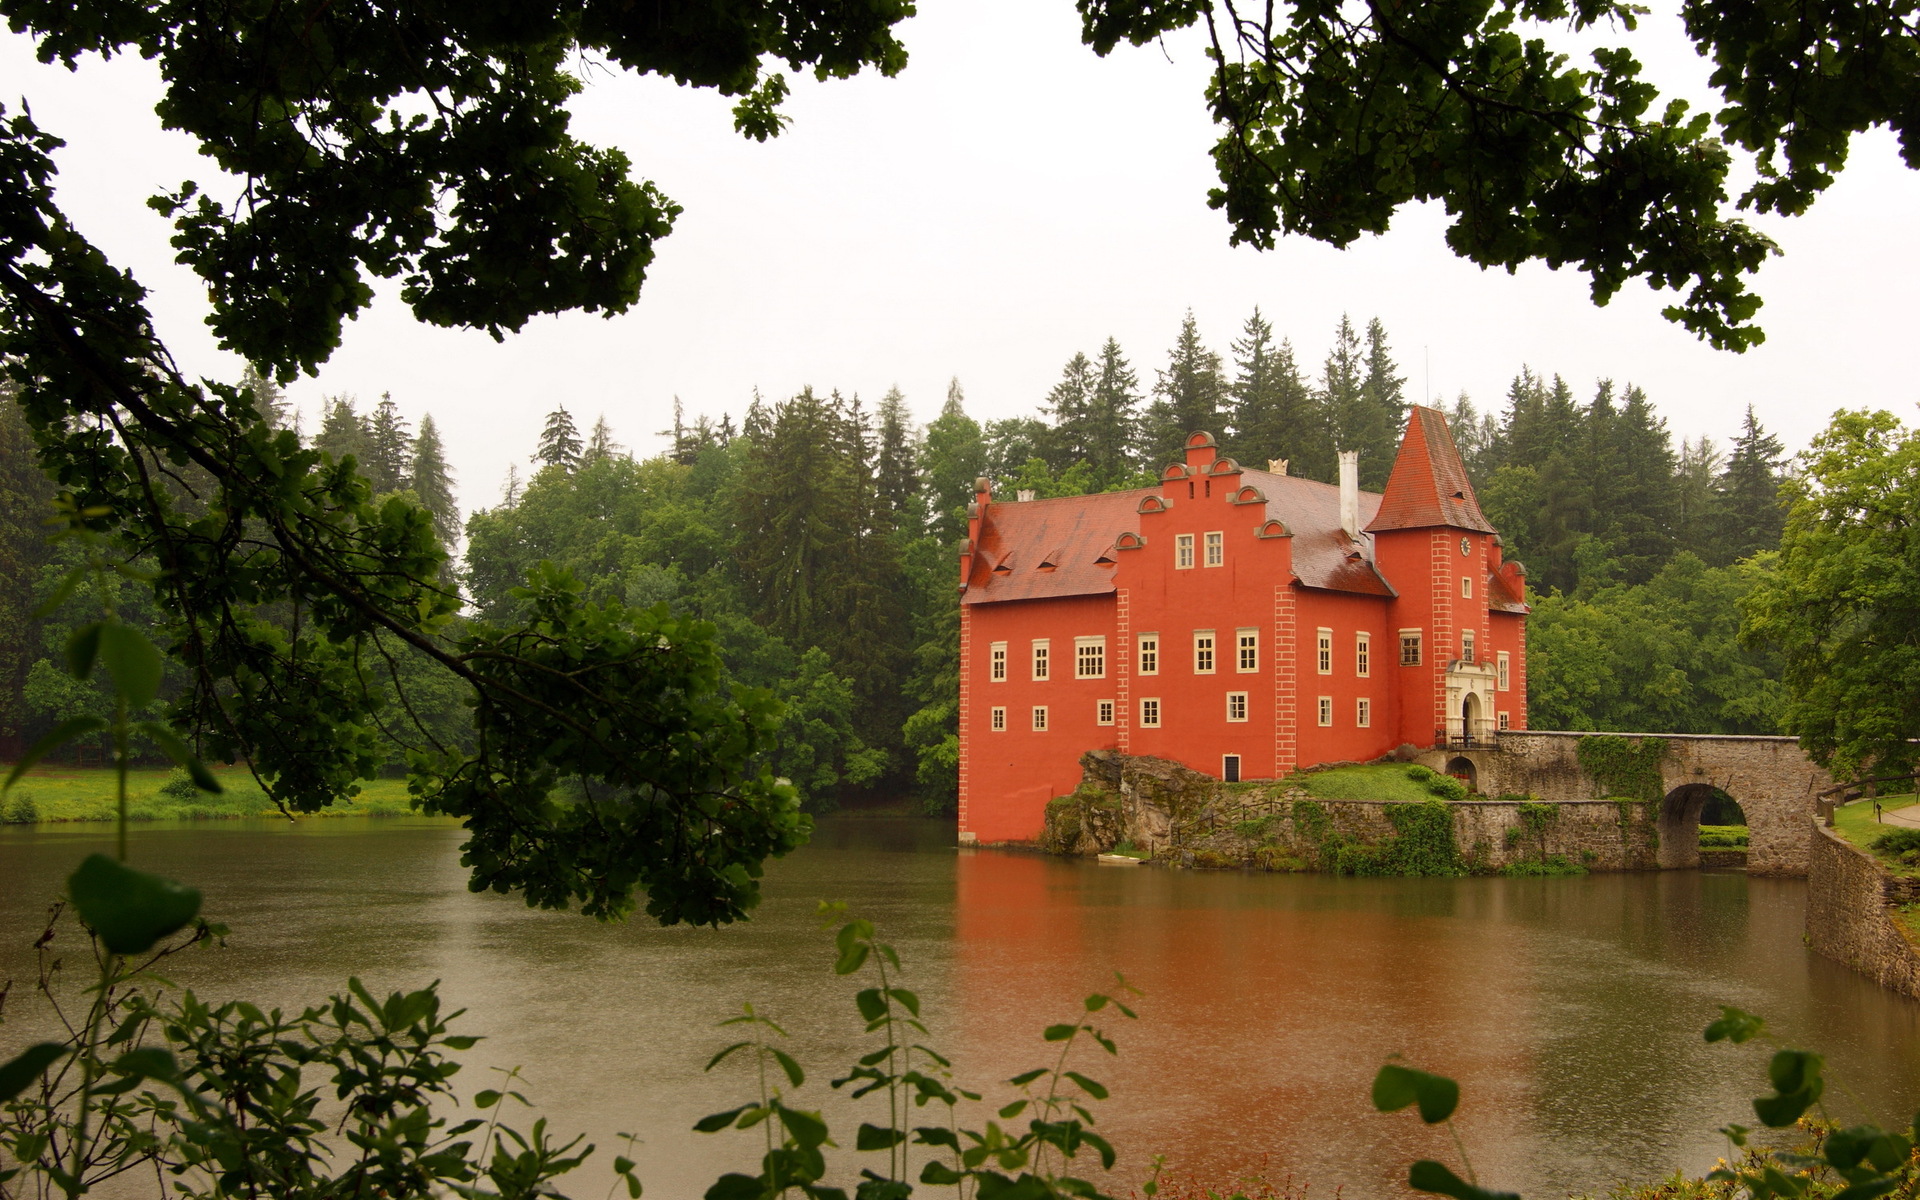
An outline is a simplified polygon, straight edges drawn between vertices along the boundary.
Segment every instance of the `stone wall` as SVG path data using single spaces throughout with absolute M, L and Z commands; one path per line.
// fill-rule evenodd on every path
M 1816 824 L 1812 828 L 1808 881 L 1807 928 L 1809 946 L 1816 952 L 1839 961 L 1876 980 L 1881 985 L 1911 997 L 1920 998 L 1920 949 L 1892 911 L 1893 906 L 1920 901 L 1920 880 L 1893 877 L 1868 853 L 1859 849 L 1832 830 Z
M 1056 853 L 1084 855 L 1107 852 L 1124 841 L 1159 858 L 1210 866 L 1244 865 L 1280 869 L 1313 869 L 1328 830 L 1363 844 L 1377 844 L 1397 834 L 1388 814 L 1393 802 L 1317 799 L 1301 788 L 1278 783 L 1225 784 L 1168 760 L 1097 751 L 1084 755 L 1082 787 L 1050 805 L 1042 847 Z M 1651 869 L 1658 867 L 1657 806 L 1597 800 L 1562 801 L 1540 805 L 1478 799 L 1448 802 L 1456 848 L 1476 869 L 1497 870 L 1518 862 L 1553 860 L 1601 871 Z

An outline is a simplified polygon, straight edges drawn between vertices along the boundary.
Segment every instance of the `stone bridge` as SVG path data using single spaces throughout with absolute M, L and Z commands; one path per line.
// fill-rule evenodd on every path
M 1661 734 L 1618 734 L 1633 742 L 1650 736 L 1665 739 L 1668 749 L 1660 770 L 1664 791 L 1658 816 L 1661 868 L 1696 867 L 1700 864 L 1697 829 L 1702 808 L 1715 787 L 1731 796 L 1745 813 L 1750 833 L 1748 871 L 1758 874 L 1805 876 L 1809 866 L 1809 837 L 1820 791 L 1834 785 L 1829 773 L 1810 762 L 1792 737 Z M 1497 734 L 1495 743 L 1475 748 L 1427 751 L 1418 760 L 1435 769 L 1471 777 L 1482 794 L 1532 793 L 1551 801 L 1601 799 L 1605 790 L 1583 771 L 1575 754 L 1581 739 L 1596 735 L 1570 732 L 1510 731 Z

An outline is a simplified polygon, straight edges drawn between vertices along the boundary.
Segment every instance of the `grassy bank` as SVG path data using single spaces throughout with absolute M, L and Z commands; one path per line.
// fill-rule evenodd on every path
M 106 768 L 80 768 L 41 764 L 0 800 L 0 824 L 114 820 L 116 782 L 113 770 Z M 175 774 L 166 768 L 136 768 L 129 775 L 129 818 L 133 820 L 226 819 L 280 815 L 244 768 L 214 768 L 226 791 L 177 796 L 161 790 Z M 398 816 L 412 813 L 404 779 L 362 781 L 362 792 L 351 803 L 339 803 L 312 816 Z
M 1863 850 L 1873 851 L 1872 843 L 1883 834 L 1903 827 L 1875 821 L 1874 804 L 1873 800 L 1861 800 L 1835 808 L 1834 830 Z M 1909 808 L 1917 802 L 1914 795 L 1880 797 L 1880 806 L 1883 813 Z M 1882 862 L 1897 873 L 1914 874 L 1913 869 L 1882 854 Z

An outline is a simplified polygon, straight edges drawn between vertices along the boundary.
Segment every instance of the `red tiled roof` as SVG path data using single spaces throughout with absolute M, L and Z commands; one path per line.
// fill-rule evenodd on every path
M 1128 553 L 1111 551 L 1115 538 L 1128 531 L 1151 535 L 1156 517 L 1140 515 L 1137 507 L 1144 497 L 1161 495 L 1159 487 L 1113 493 L 989 505 L 974 550 L 964 603 L 972 604 L 1055 597 L 1112 593 L 1116 563 L 1095 561 L 1103 556 L 1125 562 Z M 1245 469 L 1240 482 L 1258 487 L 1267 499 L 1260 521 L 1252 521 L 1255 511 L 1241 510 L 1252 525 L 1278 519 L 1290 530 L 1294 572 L 1304 586 L 1382 596 L 1396 594 L 1372 565 L 1372 538 L 1363 532 L 1357 544 L 1340 529 L 1338 486 L 1298 477 Z M 1359 496 L 1362 527 L 1381 505 L 1380 495 L 1362 491 Z M 1056 564 L 1050 569 L 1040 569 L 1042 560 Z
M 1115 564 L 1096 562 L 1121 533 L 1138 529 L 1141 520 L 1135 509 L 1143 495 L 1159 489 L 1141 490 L 1022 502 L 989 504 L 979 532 L 964 602 L 974 603 L 1111 593 Z M 1056 563 L 1051 569 L 1039 569 L 1044 558 Z M 993 567 L 1003 561 L 1012 570 L 997 572 Z
M 1365 527 L 1369 532 L 1441 526 L 1487 533 L 1495 532 L 1478 507 L 1466 470 L 1440 410 L 1415 405 L 1411 410 L 1409 423 L 1376 516 Z
M 1521 597 L 1515 595 L 1499 572 L 1489 575 L 1488 586 L 1488 606 L 1493 611 L 1521 614 L 1528 614 L 1531 610 Z

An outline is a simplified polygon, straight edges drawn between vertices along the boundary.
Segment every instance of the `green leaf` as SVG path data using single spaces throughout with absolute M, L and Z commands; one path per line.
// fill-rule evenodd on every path
M 1043 1039 L 1049 1042 L 1055 1042 L 1067 1040 L 1073 1037 L 1080 1027 L 1074 1024 L 1057 1024 L 1047 1027 L 1043 1032 Z
M 835 973 L 839 975 L 847 975 L 858 971 L 865 962 L 869 953 L 869 947 L 863 943 L 855 943 L 841 954 L 834 966 Z
M 493 1107 L 499 1103 L 502 1098 L 502 1092 L 492 1089 L 479 1091 L 474 1098 L 474 1103 L 476 1107 L 484 1109 Z
M 96 621 L 75 628 L 69 635 L 65 644 L 65 655 L 69 672 L 76 678 L 84 680 L 90 677 L 100 647 L 102 631 L 105 627 L 105 621 Z
M 67 573 L 49 596 L 33 610 L 32 617 L 37 620 L 49 616 L 60 608 L 73 594 L 85 577 L 86 571 L 85 566 L 76 566 Z
M 4 785 L 0 785 L 0 790 L 9 789 L 48 753 L 76 737 L 105 729 L 108 723 L 100 718 L 88 716 L 67 719 L 43 736 L 24 752 L 7 777 Z
M 1873 1200 L 1894 1190 L 1899 1184 L 1897 1177 L 1885 1175 L 1853 1184 L 1834 1195 L 1831 1200 Z
M 1075 1071 L 1066 1071 L 1065 1075 L 1081 1087 L 1087 1094 L 1095 1099 L 1104 1100 L 1108 1098 L 1109 1092 L 1104 1086 L 1088 1077 Z
M 917 1017 L 920 1013 L 920 1003 L 917 994 L 909 990 L 897 987 L 888 989 L 888 994 L 912 1015 Z
M 116 688 L 133 710 L 141 709 L 152 703 L 157 696 L 164 672 L 164 660 L 157 646 L 142 632 L 129 626 L 116 622 L 105 624 L 100 633 L 99 660 L 112 675 Z
M 1462 1180 L 1443 1164 L 1430 1160 L 1420 1160 L 1409 1168 L 1408 1183 L 1415 1190 L 1452 1197 L 1456 1200 L 1519 1200 L 1518 1194 L 1492 1192 Z
M 828 1137 L 828 1127 L 822 1118 L 814 1113 L 791 1109 L 776 1102 L 775 1107 L 782 1123 L 788 1132 L 803 1149 L 814 1149 L 825 1143 Z
M 735 1173 L 730 1173 L 720 1177 L 704 1194 L 705 1200 L 764 1200 L 768 1190 L 762 1178 Z
M 1084 1002 L 1085 1010 L 1090 1013 L 1099 1011 L 1110 1002 L 1110 997 L 1097 993 L 1087 996 Z
M 1710 1043 L 1722 1040 L 1729 1040 L 1737 1044 L 1746 1042 L 1761 1033 L 1765 1023 L 1763 1019 L 1732 1006 L 1721 1006 L 1722 1016 L 1705 1028 L 1705 1040 Z
M 0 1067 L 0 1102 L 11 1100 L 37 1081 L 48 1068 L 67 1054 L 67 1048 L 62 1043 L 42 1042 L 33 1045 Z
M 744 1105 L 734 1109 L 719 1113 L 711 1114 L 699 1120 L 693 1127 L 694 1131 L 706 1133 L 715 1132 L 729 1127 L 743 1113 L 755 1106 Z
M 1012 1102 L 998 1110 L 998 1116 L 1002 1119 L 1011 1119 L 1017 1116 L 1027 1107 L 1028 1101 L 1024 1099 Z
M 1459 1096 L 1458 1084 L 1452 1079 L 1390 1063 L 1383 1066 L 1377 1075 L 1372 1088 L 1372 1100 L 1377 1110 L 1384 1112 L 1396 1111 L 1417 1103 L 1420 1118 L 1427 1124 L 1439 1123 L 1449 1118 L 1457 1107 Z
M 157 1047 L 145 1047 L 126 1052 L 116 1059 L 112 1067 L 115 1072 L 133 1077 L 172 1081 L 178 1079 L 178 1067 L 173 1055 L 167 1050 Z
M 890 1149 L 907 1139 L 904 1131 L 894 1128 L 862 1123 L 857 1131 L 856 1148 L 860 1151 L 874 1151 Z
M 741 1041 L 728 1046 L 716 1053 L 707 1063 L 704 1070 L 709 1071 L 734 1053 L 753 1044 L 747 1041 Z
M 798 1063 L 787 1053 L 777 1048 L 770 1048 L 771 1052 L 793 1086 L 798 1087 L 804 1083 L 804 1072 Z
M 170 759 L 187 771 L 194 784 L 203 791 L 216 794 L 224 792 L 224 788 L 202 761 L 175 732 L 160 722 L 144 720 L 135 727 L 155 742 Z
M 1046 1074 L 1046 1068 L 1037 1068 L 1012 1077 L 1009 1081 L 1013 1086 L 1023 1087 Z
M 855 998 L 857 1007 L 862 1017 L 871 1022 L 885 1014 L 887 1006 L 879 988 L 867 988 L 857 993 Z
M 109 950 L 119 954 L 141 954 L 164 937 L 187 925 L 198 914 L 202 900 L 200 892 L 164 878 L 129 868 L 101 853 L 90 854 L 68 880 L 69 893 L 82 920 L 98 934 Z

